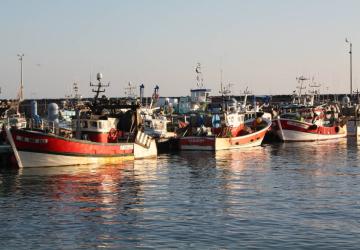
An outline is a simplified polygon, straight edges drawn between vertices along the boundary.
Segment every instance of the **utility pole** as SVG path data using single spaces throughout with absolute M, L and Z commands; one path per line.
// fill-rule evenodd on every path
M 349 41 L 346 37 L 345 41 L 347 44 L 348 42 L 350 47 L 349 47 L 350 63 L 350 95 L 351 97 L 353 93 L 352 86 L 352 45 L 351 41 Z
M 20 71 L 21 75 L 20 76 L 20 86 L 19 99 L 20 103 L 23 99 L 23 60 L 24 54 L 22 53 L 17 55 L 19 59 L 21 68 Z

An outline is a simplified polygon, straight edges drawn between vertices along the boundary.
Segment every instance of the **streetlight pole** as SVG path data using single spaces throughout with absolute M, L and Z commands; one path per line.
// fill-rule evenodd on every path
M 20 86 L 19 101 L 22 101 L 23 99 L 23 60 L 24 54 L 22 53 L 23 54 L 19 54 L 17 55 L 19 59 L 21 68 L 20 74 L 21 72 L 20 81 Z
M 350 44 L 348 45 L 351 47 L 349 47 L 350 63 L 350 95 L 351 97 L 353 93 L 352 86 L 352 45 L 351 41 L 350 41 L 346 38 L 345 42 Z

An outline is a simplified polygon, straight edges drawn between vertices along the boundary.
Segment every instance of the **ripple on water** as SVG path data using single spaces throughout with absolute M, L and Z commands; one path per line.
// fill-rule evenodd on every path
M 215 152 L 184 152 L 160 155 L 157 160 L 142 160 L 115 165 L 28 169 L 20 170 L 0 169 L 0 248 L 24 249 L 75 248 L 81 249 L 100 248 L 202 248 L 210 249 L 229 248 L 262 248 L 357 249 L 360 242 L 359 152 L 360 147 L 352 139 L 333 142 L 277 144 L 243 150 Z

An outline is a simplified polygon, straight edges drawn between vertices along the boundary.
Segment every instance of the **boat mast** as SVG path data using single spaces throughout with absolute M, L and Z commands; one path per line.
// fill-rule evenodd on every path
M 301 104 L 302 92 L 303 89 L 305 89 L 307 88 L 302 85 L 304 85 L 304 81 L 309 80 L 303 76 L 299 76 L 301 77 L 297 77 L 296 79 L 300 85 L 300 86 L 295 87 L 299 90 L 298 95 L 298 104 Z
M 131 81 L 128 82 L 128 87 L 125 88 L 125 96 L 126 94 L 128 98 L 131 99 L 136 99 L 136 96 L 135 91 L 136 87 L 137 86 L 133 85 Z
M 109 87 L 110 86 L 110 82 L 106 84 L 104 84 L 101 82 L 102 76 L 103 78 L 102 73 L 97 73 L 97 78 L 98 82 L 97 84 L 93 84 L 90 80 L 90 86 L 92 87 L 96 87 L 95 89 L 91 89 L 93 90 L 91 91 L 95 93 L 94 101 L 95 106 L 96 105 L 99 97 L 99 94 L 105 92 L 105 87 Z
M 197 86 L 198 88 L 202 88 L 203 86 L 203 79 L 204 81 L 201 69 L 201 64 L 199 63 L 197 63 L 197 65 L 195 69 L 196 74 Z
M 223 69 L 220 69 L 220 93 L 222 93 L 223 89 Z
M 317 84 L 314 80 L 314 77 L 312 80 L 312 83 L 309 84 L 309 87 L 314 89 L 310 92 L 312 94 L 312 98 L 315 99 L 316 99 L 316 96 L 319 102 L 320 100 L 320 90 L 321 84 Z M 311 101 L 313 102 L 313 100 Z M 313 105 L 313 103 L 311 104 Z
M 248 88 L 247 86 L 244 92 L 244 99 L 242 107 L 245 112 L 246 110 L 247 99 L 248 95 L 252 94 L 251 93 L 248 89 Z
M 231 93 L 231 86 L 234 84 L 229 83 L 228 85 L 224 85 L 223 82 L 223 71 L 221 68 L 220 73 L 220 89 L 219 93 L 223 96 L 225 96 Z

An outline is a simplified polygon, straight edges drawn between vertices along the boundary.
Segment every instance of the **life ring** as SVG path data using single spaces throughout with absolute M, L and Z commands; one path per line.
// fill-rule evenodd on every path
M 108 140 L 111 142 L 113 142 L 117 140 L 118 133 L 116 129 L 115 128 L 111 128 L 108 134 Z

